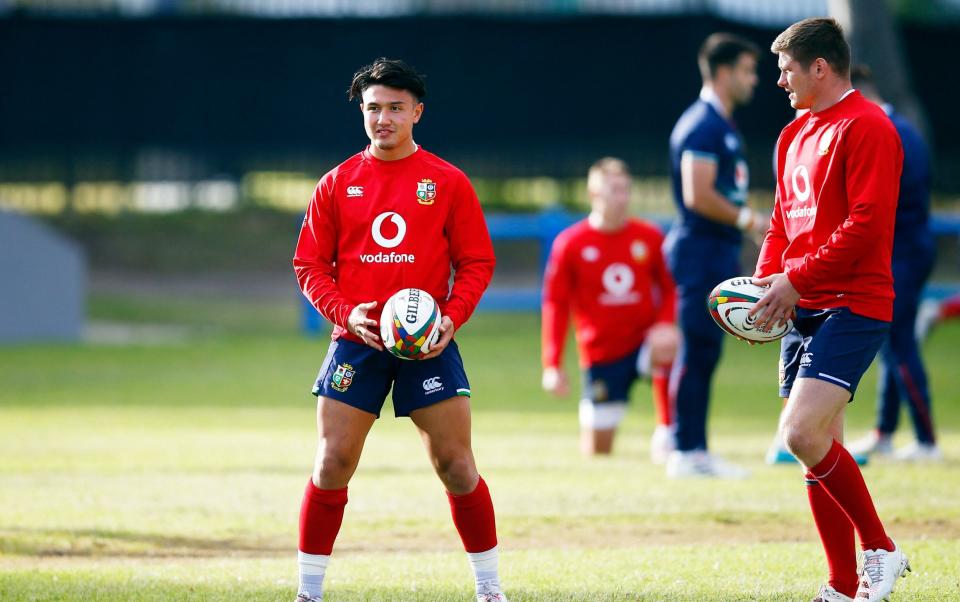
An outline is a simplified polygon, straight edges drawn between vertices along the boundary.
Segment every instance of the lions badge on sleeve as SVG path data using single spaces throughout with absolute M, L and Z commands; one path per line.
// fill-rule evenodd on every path
M 417 196 L 419 204 L 428 205 L 433 205 L 436 195 L 436 183 L 429 179 L 422 179 L 417 186 Z

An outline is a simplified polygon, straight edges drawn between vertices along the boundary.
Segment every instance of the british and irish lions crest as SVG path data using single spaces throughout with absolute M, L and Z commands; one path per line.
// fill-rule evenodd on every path
M 353 381 L 356 372 L 352 365 L 345 363 L 343 364 L 339 364 L 335 372 L 331 378 L 331 385 L 333 389 L 341 392 L 345 392 Z
M 436 196 L 436 183 L 429 179 L 422 179 L 417 186 L 417 196 L 419 204 L 428 205 L 433 204 Z

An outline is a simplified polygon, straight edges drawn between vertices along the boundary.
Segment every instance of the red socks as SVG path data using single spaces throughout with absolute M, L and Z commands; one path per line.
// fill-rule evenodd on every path
M 330 555 L 342 522 L 345 506 L 347 502 L 347 488 L 328 490 L 316 488 L 311 479 L 307 485 L 301 506 L 299 529 L 299 550 L 307 554 Z M 474 492 L 460 496 L 448 493 L 453 521 L 468 553 L 484 552 L 497 546 L 495 518 L 492 501 L 486 484 L 481 477 Z
M 652 369 L 651 383 L 652 387 L 652 394 L 657 421 L 657 425 L 662 426 L 670 426 L 672 423 L 672 407 L 670 393 L 670 379 L 671 365 L 657 366 Z
M 304 553 L 318 555 L 330 555 L 336 538 L 341 526 L 345 506 L 347 502 L 347 488 L 331 490 L 320 489 L 315 486 L 311 478 L 308 482 L 301 505 L 299 525 L 299 550 Z
M 826 555 L 829 573 L 829 585 L 839 592 L 851 598 L 855 596 L 858 586 L 857 565 L 853 523 L 829 494 L 820 484 L 810 471 L 805 476 L 808 498 L 813 517 Z
M 852 456 L 838 441 L 834 440 L 831 448 L 821 462 L 809 470 L 815 478 L 853 523 L 860 538 L 862 549 L 882 549 L 893 551 L 894 547 L 892 542 L 887 536 L 878 516 L 860 470 Z M 826 533 L 832 538 L 834 533 Z
M 454 524 L 462 540 L 466 552 L 471 553 L 483 552 L 489 550 L 497 545 L 496 528 L 493 504 L 486 484 L 481 477 L 474 491 L 465 495 L 457 495 L 447 492 Z

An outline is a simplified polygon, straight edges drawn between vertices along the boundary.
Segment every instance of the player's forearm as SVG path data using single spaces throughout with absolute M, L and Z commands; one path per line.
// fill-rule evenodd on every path
M 302 292 L 305 296 L 321 315 L 333 324 L 346 328 L 348 317 L 354 306 L 341 293 L 332 275 L 321 267 L 298 264 L 295 258 L 295 273 Z
M 758 258 L 756 268 L 754 273 L 754 277 L 760 278 L 781 272 L 783 268 L 783 256 L 788 244 L 786 237 L 781 232 L 774 232 L 772 228 L 764 238 Z
M 675 323 L 676 319 L 676 297 L 675 292 L 670 292 L 669 294 L 665 293 L 655 321 L 658 323 Z
M 488 256 L 480 256 L 466 259 L 462 258 L 455 264 L 454 283 L 451 293 L 446 305 L 445 312 L 452 320 L 458 329 L 469 320 L 491 280 L 495 266 L 495 259 L 492 254 Z
M 569 319 L 569 307 L 549 301 L 544 301 L 541 313 L 541 325 L 542 363 L 543 368 L 557 368 L 561 365 Z
M 750 230 L 756 227 L 758 216 L 750 207 L 736 205 L 719 193 L 712 189 L 708 191 L 701 191 L 685 201 L 685 205 L 694 212 L 717 223 L 735 227 L 744 231 Z

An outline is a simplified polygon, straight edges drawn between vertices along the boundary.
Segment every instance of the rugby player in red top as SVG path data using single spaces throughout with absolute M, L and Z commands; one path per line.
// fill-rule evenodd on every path
M 651 445 L 651 457 L 662 463 L 673 448 L 669 386 L 670 369 L 679 341 L 675 320 L 675 287 L 661 253 L 662 235 L 654 225 L 628 216 L 632 180 L 625 164 L 619 159 L 603 158 L 589 169 L 587 187 L 591 205 L 590 216 L 561 232 L 553 244 L 545 276 L 542 309 L 543 389 L 558 395 L 567 395 L 569 384 L 562 367 L 562 355 L 572 309 L 583 377 L 583 391 L 580 404 L 581 450 L 586 454 L 610 454 L 615 430 L 625 414 L 630 388 L 639 375 L 651 377 L 658 422 Z
M 897 579 L 909 569 L 907 558 L 885 532 L 856 461 L 842 446 L 845 407 L 888 333 L 893 298 L 891 258 L 902 154 L 898 133 L 881 109 L 850 87 L 850 52 L 839 24 L 832 19 L 812 18 L 793 24 L 777 37 L 770 49 L 778 56 L 779 86 L 787 90 L 793 109 L 810 109 L 785 127 L 778 141 L 776 154 L 777 176 L 776 201 L 771 224 L 760 252 L 754 282 L 771 288 L 752 311 L 760 323 L 783 321 L 795 312 L 795 329 L 781 341 L 780 396 L 788 400 L 781 419 L 781 431 L 788 449 L 803 463 L 810 507 L 828 560 L 829 578 L 814 602 L 872 602 L 888 598 Z M 854 531 L 864 551 L 864 570 L 858 579 Z
M 293 261 L 296 276 L 306 297 L 334 326 L 333 339 L 312 391 L 318 397 L 317 418 L 319 441 L 314 470 L 303 497 L 300 516 L 298 602 L 314 602 L 322 599 L 323 578 L 347 502 L 347 486 L 359 462 L 363 443 L 391 389 L 396 416 L 409 416 L 418 428 L 434 468 L 447 491 L 453 519 L 474 569 L 478 601 L 504 601 L 497 572 L 497 542 L 493 504 L 486 485 L 477 470 L 471 446 L 469 385 L 453 335 L 470 316 L 491 279 L 496 259 L 477 196 L 462 171 L 416 145 L 411 133 L 423 114 L 424 78 L 403 61 L 380 59 L 356 72 L 349 91 L 350 100 L 359 99 L 369 146 L 326 174 L 319 182 L 308 208 Z M 385 351 L 378 336 L 380 308 L 393 293 L 409 286 L 426 290 L 438 301 L 442 315 L 441 338 L 422 361 L 403 361 Z

